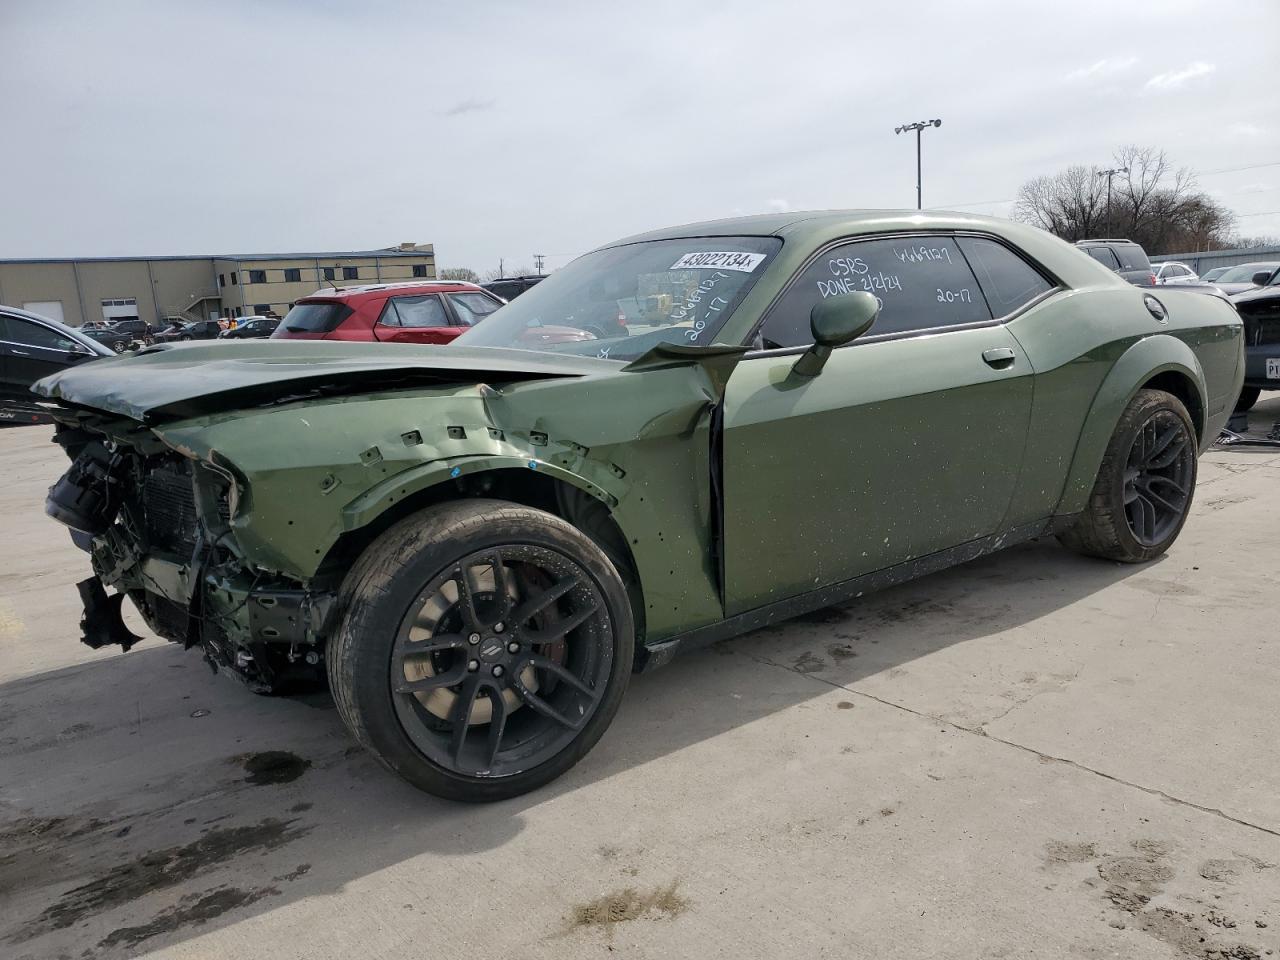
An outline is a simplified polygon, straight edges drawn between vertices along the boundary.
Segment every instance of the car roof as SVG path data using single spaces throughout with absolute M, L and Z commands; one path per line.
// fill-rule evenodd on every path
M 393 282 L 352 286 L 320 288 L 300 300 L 309 300 L 322 299 L 329 300 L 343 300 L 362 297 L 375 294 L 387 294 L 394 295 L 418 293 L 433 293 L 453 291 L 471 291 L 484 292 L 480 285 L 465 281 L 429 280 Z
M 1121 238 L 1101 238 L 1099 239 L 1087 239 L 1075 241 L 1075 245 L 1079 246 L 1100 245 L 1115 245 L 1120 244 L 1127 245 L 1140 246 L 1136 242 L 1129 239 Z
M 901 232 L 978 230 L 1004 236 L 1023 235 L 1035 229 L 1000 218 L 942 210 L 868 209 L 848 209 L 764 214 L 697 222 L 637 234 L 606 245 L 610 247 L 651 240 L 742 235 L 787 237 L 832 236 Z

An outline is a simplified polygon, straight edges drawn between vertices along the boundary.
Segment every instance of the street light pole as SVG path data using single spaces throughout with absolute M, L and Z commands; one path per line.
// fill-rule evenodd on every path
M 926 121 L 920 121 L 900 126 L 895 128 L 895 134 L 901 134 L 908 131 L 915 131 L 917 138 L 917 210 L 922 209 L 921 145 L 921 134 L 923 129 L 930 127 L 941 127 L 941 119 L 935 119 Z
M 1107 222 L 1107 231 L 1108 237 L 1112 232 L 1113 225 L 1111 209 L 1112 187 L 1112 179 L 1116 174 L 1129 172 L 1128 168 L 1110 168 L 1108 169 L 1095 171 L 1095 176 L 1106 176 L 1107 180 L 1106 210 Z

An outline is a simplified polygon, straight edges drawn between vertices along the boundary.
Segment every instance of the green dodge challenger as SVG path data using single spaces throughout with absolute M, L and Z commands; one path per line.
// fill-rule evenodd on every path
M 119 615 L 126 596 L 160 637 L 192 646 L 263 693 L 325 670 L 340 713 L 355 738 L 389 768 L 427 792 L 463 800 L 495 800 L 532 790 L 566 771 L 593 746 L 613 718 L 632 672 L 665 663 L 678 651 L 851 598 L 1047 533 L 1077 552 L 1129 563 L 1156 558 L 1177 538 L 1193 500 L 1198 457 L 1222 428 L 1242 384 L 1242 326 L 1232 306 L 1214 297 L 1132 287 L 1079 250 L 1040 231 L 1004 221 L 950 214 L 855 211 L 772 215 L 693 224 L 625 239 L 580 257 L 446 347 L 285 340 L 162 347 L 69 370 L 38 383 L 73 466 L 51 489 L 46 508 L 91 555 L 94 575 L 82 582 L 84 640 L 93 647 L 136 642 Z

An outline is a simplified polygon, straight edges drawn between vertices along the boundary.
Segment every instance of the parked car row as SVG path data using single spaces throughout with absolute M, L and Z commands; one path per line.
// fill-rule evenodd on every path
M 1280 390 L 1280 261 L 1260 261 L 1213 269 L 1200 278 L 1185 264 L 1173 260 L 1152 264 L 1141 245 L 1126 239 L 1079 240 L 1076 245 L 1094 259 L 1138 286 L 1173 286 L 1185 291 L 1211 294 L 1227 300 L 1236 308 L 1244 324 L 1246 368 L 1244 384 L 1235 407 L 1236 412 L 1247 411 L 1256 403 L 1262 390 Z
M 428 280 L 323 289 L 296 302 L 285 318 L 259 314 L 230 320 L 166 317 L 167 325 L 153 325 L 141 320 L 86 323 L 78 332 L 66 327 L 75 343 L 93 342 L 105 352 L 120 353 L 154 343 L 171 344 L 192 341 L 253 339 L 355 341 L 446 344 L 546 278 L 541 276 L 506 277 L 481 285 L 460 281 Z M 1280 389 L 1280 262 L 1262 261 L 1214 270 L 1213 284 L 1198 277 L 1186 264 L 1173 261 L 1152 263 L 1141 245 L 1126 239 L 1091 239 L 1076 244 L 1085 254 L 1139 287 L 1171 287 L 1230 300 L 1244 318 L 1249 359 L 1246 380 L 1236 409 L 1245 411 L 1256 402 L 1262 390 Z M 643 296 L 617 297 L 617 292 L 599 287 L 581 291 L 577 308 L 558 323 L 531 323 L 521 332 L 520 341 L 526 347 L 609 339 L 647 329 L 653 311 L 664 302 L 680 299 L 680 290 L 645 290 Z M 60 351 L 66 366 L 90 357 L 67 346 Z M 23 405 L 31 406 L 24 389 L 18 389 Z M 12 377 L 26 379 L 16 367 Z

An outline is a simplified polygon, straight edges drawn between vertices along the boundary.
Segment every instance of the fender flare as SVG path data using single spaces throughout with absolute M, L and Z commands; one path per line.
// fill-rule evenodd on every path
M 1187 380 L 1196 394 L 1200 412 L 1208 411 L 1204 372 L 1193 350 L 1180 339 L 1166 334 L 1145 337 L 1133 344 L 1116 362 L 1097 390 L 1079 438 L 1055 515 L 1070 515 L 1083 510 L 1091 493 L 1107 447 L 1122 413 L 1143 386 L 1154 377 L 1169 372 L 1179 374 Z M 1195 424 L 1198 431 L 1204 429 L 1204 422 Z
M 342 510 L 342 531 L 349 532 L 365 527 L 388 509 L 424 490 L 466 475 L 505 469 L 531 470 L 548 475 L 583 491 L 602 502 L 611 510 L 619 503 L 618 496 L 579 474 L 544 460 L 506 455 L 464 455 L 424 463 L 384 480 L 347 504 Z

